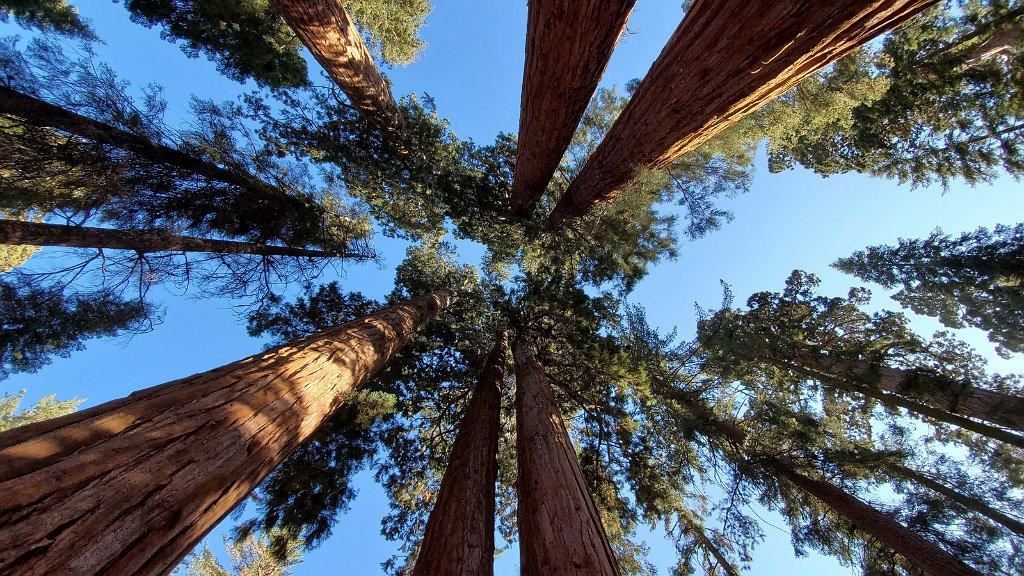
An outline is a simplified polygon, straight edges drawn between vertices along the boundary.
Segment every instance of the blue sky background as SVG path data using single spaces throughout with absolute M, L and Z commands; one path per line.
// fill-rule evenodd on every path
M 761 156 L 751 193 L 721 203 L 735 213 L 735 221 L 703 239 L 682 245 L 678 261 L 660 263 L 629 298 L 647 307 L 652 321 L 665 331 L 678 326 L 683 338 L 693 333 L 695 302 L 709 309 L 721 303 L 720 279 L 730 284 L 739 305 L 754 291 L 781 289 L 790 271 L 798 267 L 823 277 L 822 293 L 841 295 L 858 281 L 828 268 L 835 259 L 872 244 L 893 243 L 899 237 L 922 237 L 938 226 L 951 233 L 1024 221 L 1024 206 L 1019 197 L 1019 183 L 1004 178 L 990 186 L 916 189 L 856 174 L 824 179 L 802 170 L 770 175 Z M 526 2 L 448 0 L 437 3 L 422 34 L 428 45 L 419 60 L 410 66 L 384 71 L 393 80 L 396 96 L 427 93 L 435 98 L 439 114 L 449 119 L 459 136 L 487 144 L 499 132 L 517 131 L 526 25 Z M 124 340 L 96 340 L 68 359 L 58 359 L 35 375 L 16 375 L 0 383 L 0 393 L 27 389 L 26 405 L 46 393 L 87 398 L 86 407 L 120 397 L 134 390 L 208 370 L 259 351 L 264 343 L 248 336 L 226 300 L 193 298 L 156 289 L 151 294 L 166 305 L 165 321 L 152 332 Z M 185 120 L 189 96 L 229 100 L 246 88 L 222 77 L 206 59 L 187 59 L 177 47 L 160 39 L 158 32 L 131 23 L 122 5 L 105 0 L 81 0 L 75 3 L 107 44 L 98 47 L 99 56 L 137 88 L 153 81 L 165 87 L 170 125 Z M 293 570 L 297 574 L 373 574 L 396 547 L 379 536 L 379 520 L 387 508 L 382 491 L 366 472 L 359 477 L 360 496 L 335 528 L 334 535 Z M 682 16 L 678 0 L 639 0 L 627 36 L 616 50 L 601 85 L 620 85 L 645 73 Z M 787 529 L 779 516 L 757 510 L 772 526 L 764 525 L 767 539 L 756 551 L 752 574 L 853 574 L 828 557 L 794 558 Z M 383 265 L 365 264 L 349 265 L 339 272 L 343 287 L 378 299 L 391 290 L 394 267 L 403 259 L 405 243 L 381 238 L 375 244 L 384 256 Z M 959 333 L 992 357 L 998 370 L 1023 372 L 1019 359 L 999 360 L 981 333 L 968 329 Z M 675 552 L 656 535 L 650 539 L 653 560 L 664 572 L 671 563 Z M 515 550 L 499 557 L 496 574 L 518 574 Z M 915 319 L 915 328 L 926 334 L 940 327 L 934 320 Z M 480 249 L 461 243 L 462 256 L 473 263 L 480 256 Z M 875 300 L 880 307 L 897 308 L 878 288 Z M 0 25 L 2 33 L 28 35 L 14 26 Z M 210 538 L 214 550 L 219 550 L 220 528 Z

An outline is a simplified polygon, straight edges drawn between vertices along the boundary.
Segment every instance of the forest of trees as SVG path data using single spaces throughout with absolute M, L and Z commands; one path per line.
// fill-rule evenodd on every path
M 725 200 L 751 190 L 760 149 L 772 173 L 802 167 L 824 176 L 854 172 L 911 186 L 978 185 L 1024 173 L 1024 1 L 1007 0 L 840 0 L 826 10 L 806 0 L 694 0 L 647 74 L 618 89 L 599 85 L 612 54 L 628 37 L 635 0 L 529 1 L 519 129 L 483 143 L 459 137 L 428 95 L 397 96 L 385 72 L 430 50 L 420 35 L 432 11 L 428 0 L 122 0 L 131 20 L 212 64 L 245 93 L 224 103 L 193 96 L 185 122 L 172 124 L 159 86 L 133 87 L 101 60 L 87 6 L 63 0 L 0 0 L 0 19 L 23 29 L 0 41 L 0 381 L 82 351 L 90 340 L 161 330 L 163 286 L 198 299 L 227 299 L 263 352 L 76 411 L 82 400 L 47 397 L 18 413 L 25 392 L 0 397 L 0 574 L 186 574 L 190 576 L 284 576 L 331 536 L 356 496 L 355 476 L 370 469 L 389 499 L 380 533 L 401 548 L 382 568 L 389 574 L 492 574 L 499 540 L 518 543 L 521 575 L 655 574 L 643 531 L 660 533 L 676 551 L 670 573 L 739 576 L 763 553 L 767 509 L 785 522 L 796 555 L 825 554 L 865 576 L 1024 574 L 1024 386 L 1019 375 L 994 373 L 964 335 L 980 328 L 1003 360 L 1024 354 L 1024 223 L 1000 223 L 957 234 L 942 231 L 834 256 L 833 269 L 889 290 L 902 309 L 934 319 L 950 330 L 921 334 L 913 314 L 881 308 L 865 286 L 827 295 L 817 270 L 793 270 L 781 291 L 760 290 L 737 306 L 727 285 L 720 309 L 699 309 L 697 324 L 666 331 L 633 296 L 650 272 L 733 220 Z M 339 269 L 380 265 L 384 240 L 407 246 L 389 292 L 379 300 L 349 289 Z M 225 517 L 234 527 L 220 555 L 202 540 Z M 466 264 L 452 238 L 484 247 L 480 267 Z

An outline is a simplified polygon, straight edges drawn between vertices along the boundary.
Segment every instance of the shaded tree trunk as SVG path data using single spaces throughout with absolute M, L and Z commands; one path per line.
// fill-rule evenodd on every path
M 796 372 L 807 377 L 847 392 L 861 394 L 887 405 L 901 407 L 915 414 L 940 422 L 955 426 L 1020 447 L 1024 449 L 1024 436 L 1018 435 L 1004 429 L 981 422 L 917 401 L 867 385 L 860 385 L 833 374 L 823 373 L 790 363 L 784 363 L 777 360 L 771 360 L 773 365 Z
M 11 245 L 49 246 L 130 250 L 140 253 L 169 252 L 199 252 L 229 254 L 247 254 L 269 256 L 289 256 L 319 258 L 341 257 L 362 259 L 366 257 L 352 253 L 331 253 L 317 250 L 243 242 L 174 235 L 165 230 L 142 231 L 73 226 L 0 219 L 0 244 Z
M 575 450 L 570 440 L 547 378 L 530 345 L 520 341 L 514 347 L 516 382 L 517 445 L 518 477 L 516 484 L 519 503 L 518 511 L 521 569 L 522 576 L 605 575 L 619 575 L 619 569 L 596 507 L 586 485 Z
M 974 386 L 968 382 L 956 380 L 921 369 L 911 370 L 890 367 L 866 360 L 852 360 L 832 357 L 822 354 L 796 352 L 789 356 L 771 362 L 784 368 L 792 362 L 808 370 L 852 379 L 866 386 L 874 386 L 884 391 L 914 399 L 927 405 L 956 414 L 975 418 L 1019 431 L 1024 433 L 1024 399 L 1013 395 Z
M 348 97 L 352 105 L 384 132 L 390 132 L 396 129 L 399 121 L 398 109 L 387 82 L 377 67 L 356 26 L 340 0 L 270 0 L 271 6 L 290 26 L 331 78 Z
M 89 118 L 25 94 L 0 86 L 0 113 L 15 116 L 32 125 L 58 129 L 92 141 L 120 148 L 153 162 L 181 169 L 217 181 L 237 186 L 261 195 L 280 199 L 282 209 L 299 201 L 249 174 L 224 168 L 213 163 L 154 141 L 148 138 Z
M 74 574 L 134 575 L 165 574 L 234 506 L 249 495 L 264 477 L 306 439 L 345 400 L 348 393 L 362 385 L 402 347 L 414 331 L 447 306 L 455 296 L 448 290 L 441 290 L 399 304 L 345 324 L 210 371 L 150 388 L 78 413 L 10 430 L 0 435 L 0 572 L 24 575 Z
M 768 469 L 819 500 L 835 512 L 845 518 L 870 538 L 890 548 L 911 563 L 932 576 L 981 576 L 981 574 L 954 556 L 853 495 L 826 481 L 809 477 L 798 471 L 792 462 L 785 458 L 758 454 L 750 462 Z M 703 405 L 677 394 L 677 399 L 695 416 L 700 419 L 705 428 L 702 433 L 721 437 L 742 452 L 748 434 L 736 426 L 721 420 Z
M 548 220 L 549 229 L 588 213 L 595 204 L 611 200 L 621 192 L 638 168 L 663 168 L 734 123 L 799 83 L 802 79 L 934 4 L 934 0 L 840 0 L 826 5 L 809 0 L 696 0 L 611 129 L 559 201 Z
M 925 474 L 899 464 L 886 464 L 885 468 L 893 475 L 916 483 L 932 491 L 942 495 L 950 500 L 999 524 L 1018 535 L 1024 537 L 1024 523 L 988 505 L 982 501 L 962 493 L 933 479 Z
M 493 574 L 494 552 L 494 528 L 496 509 L 497 455 L 500 425 L 501 390 L 508 347 L 506 334 L 502 333 L 487 357 L 452 449 L 434 508 L 430 514 L 413 575 L 488 576 Z
M 511 196 L 512 210 L 519 215 L 529 215 L 542 195 L 571 139 L 599 82 L 614 48 L 625 26 L 636 0 L 530 0 L 528 15 L 526 52 L 516 164 Z

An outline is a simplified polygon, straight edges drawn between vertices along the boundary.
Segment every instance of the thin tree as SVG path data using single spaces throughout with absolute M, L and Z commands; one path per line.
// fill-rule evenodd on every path
M 631 101 L 575 180 L 571 183 L 547 220 L 549 229 L 587 213 L 595 204 L 616 198 L 639 168 L 661 169 L 800 82 L 804 78 L 880 34 L 892 29 L 931 5 L 935 0 L 846 0 L 830 4 L 829 10 L 822 10 L 819 3 L 807 0 L 771 1 L 730 0 L 726 1 L 696 0 L 634 94 Z
M 244 254 L 270 256 L 290 256 L 316 258 L 352 257 L 365 260 L 369 255 L 352 252 L 341 252 L 337 253 L 293 247 L 176 235 L 166 230 L 121 230 L 105 228 L 65 225 L 0 219 L 0 244 L 19 245 L 132 250 L 138 253 L 172 252 L 199 252 L 229 254 Z
M 592 496 L 589 492 L 575 450 L 568 434 L 553 393 L 543 368 L 536 358 L 530 344 L 518 340 L 514 347 L 516 382 L 516 410 L 518 477 L 517 482 L 521 572 L 525 576 L 556 575 L 606 575 L 617 576 L 620 572 Z
M 507 335 L 502 333 L 487 357 L 452 448 L 436 502 L 428 520 L 414 571 L 414 576 L 436 574 L 486 576 L 493 574 L 496 482 L 498 472 L 497 455 L 500 425 L 501 384 L 504 380 L 504 367 L 508 350 Z
M 614 47 L 623 31 L 636 0 L 590 0 L 583 2 L 567 2 L 563 0 L 534 0 L 529 3 L 525 63 L 516 164 L 511 196 L 513 212 L 528 216 L 544 192 L 561 159 L 610 59 Z
M 361 386 L 391 358 L 417 330 L 453 301 L 454 292 L 444 289 L 397 304 L 362 318 L 208 372 L 150 388 L 79 413 L 22 427 L 0 434 L 0 457 L 6 464 L 0 472 L 0 572 L 16 570 L 21 574 L 166 574 L 219 521 L 344 402 L 347 394 Z
M 379 128 L 386 132 L 394 131 L 400 119 L 398 108 L 387 82 L 380 72 L 352 19 L 339 0 L 271 0 L 272 8 L 288 23 L 335 83 L 344 91 L 353 106 L 360 111 Z

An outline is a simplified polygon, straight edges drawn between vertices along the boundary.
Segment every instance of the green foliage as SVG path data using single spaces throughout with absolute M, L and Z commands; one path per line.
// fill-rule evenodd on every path
M 300 53 L 301 43 L 285 21 L 272 10 L 268 0 L 125 0 L 125 6 L 132 13 L 132 20 L 148 27 L 159 26 L 164 39 L 183 42 L 182 50 L 192 58 L 202 54 L 216 62 L 219 70 L 229 78 L 241 82 L 251 78 L 263 86 L 278 88 L 308 86 L 309 82 L 306 62 Z M 412 62 L 425 44 L 416 36 L 431 8 L 426 0 L 352 0 L 346 4 L 356 24 L 363 32 L 369 48 L 388 63 L 399 64 Z
M 74 412 L 85 399 L 72 398 L 68 400 L 57 400 L 55 394 L 50 394 L 42 397 L 32 406 L 15 413 L 26 392 L 23 390 L 15 394 L 4 393 L 0 400 L 0 432 L 20 426 L 50 419 Z
M 290 576 L 294 573 L 289 569 L 302 562 L 300 545 L 296 539 L 287 537 L 275 532 L 250 535 L 236 542 L 225 542 L 224 547 L 230 559 L 230 567 L 226 568 L 219 562 L 207 544 L 199 552 L 193 551 L 174 572 L 179 576 Z M 272 543 L 281 538 L 285 541 L 286 551 L 280 556 L 273 554 Z
M 845 272 L 888 288 L 901 287 L 892 299 L 915 312 L 936 317 L 946 326 L 953 328 L 974 327 L 988 331 L 989 340 L 997 344 L 1001 355 L 1024 352 L 1024 224 L 1011 227 L 999 225 L 990 231 L 983 228 L 954 237 L 937 230 L 921 241 L 900 239 L 897 246 L 874 246 L 837 261 L 833 266 Z
M 7 22 L 12 15 L 19 25 L 44 30 L 51 30 L 64 35 L 85 40 L 97 40 L 95 34 L 87 23 L 80 18 L 76 8 L 68 4 L 66 0 L 0 0 L 0 22 Z
M 35 372 L 50 362 L 52 356 L 68 357 L 72 351 L 84 349 L 84 340 L 102 336 L 114 336 L 123 332 L 137 332 L 146 328 L 153 312 L 148 306 L 139 302 L 125 301 L 113 293 L 103 291 L 92 293 L 66 294 L 59 288 L 37 285 L 20 275 L 0 279 L 0 379 L 6 378 L 11 372 Z

